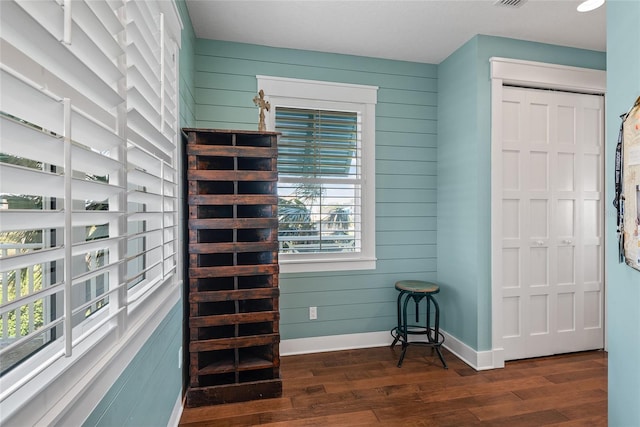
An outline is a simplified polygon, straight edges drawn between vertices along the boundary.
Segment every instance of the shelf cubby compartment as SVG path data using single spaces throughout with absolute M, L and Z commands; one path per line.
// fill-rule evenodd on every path
M 238 184 L 238 189 L 237 191 L 239 195 L 249 195 L 272 194 L 274 190 L 275 186 L 274 182 L 268 181 L 239 181 Z
M 253 370 L 243 371 L 239 373 L 239 378 L 238 382 L 243 383 L 253 383 L 261 381 L 266 380 L 272 379 L 274 374 L 272 369 L 261 369 L 259 370 Z
M 202 155 L 200 156 L 195 156 L 196 160 L 196 168 L 202 170 L 212 169 L 219 170 L 235 170 L 234 157 L 218 156 L 208 156 Z
M 191 314 L 194 315 L 200 316 L 225 315 L 233 314 L 236 312 L 235 305 L 233 301 L 219 301 L 215 302 L 206 302 L 198 303 L 197 313 Z
M 200 195 L 217 195 L 234 194 L 234 185 L 233 181 L 196 181 L 194 193 Z
M 207 267 L 230 266 L 234 265 L 234 253 L 208 253 L 206 254 L 197 254 L 197 267 Z
M 257 275 L 253 276 L 246 276 L 238 277 L 238 289 L 264 288 L 278 287 L 277 279 L 270 275 Z
M 219 132 L 214 131 L 210 132 L 198 132 L 194 135 L 193 144 L 213 145 L 232 146 L 233 144 L 233 134 L 229 133 Z
M 238 218 L 273 218 L 275 215 L 273 205 L 263 204 L 265 205 L 241 205 L 237 206 L 237 214 L 236 214 Z
M 251 312 L 272 311 L 274 308 L 273 299 L 269 298 L 265 299 L 258 299 L 246 300 L 240 301 L 239 312 Z
M 253 323 L 239 324 L 237 335 L 240 336 L 249 336 L 254 335 L 274 333 L 274 322 L 276 319 L 273 321 L 269 321 L 265 322 Z
M 258 147 L 271 147 L 274 143 L 273 133 L 264 135 L 260 134 L 256 134 L 246 133 L 242 134 L 238 133 L 236 136 L 236 140 L 235 142 L 237 146 Z
M 236 325 L 220 325 L 218 326 L 209 326 L 205 327 L 195 328 L 198 341 L 199 340 L 205 340 L 219 338 L 230 338 L 236 336 Z
M 198 205 L 196 214 L 198 219 L 205 219 L 228 218 L 233 218 L 233 205 Z
M 228 384 L 232 384 L 236 382 L 237 373 L 233 369 L 229 372 L 225 372 L 212 374 L 208 374 L 206 370 L 202 371 L 198 371 L 197 375 L 199 378 L 198 387 L 204 388 L 212 386 L 222 386 Z M 228 365 L 228 362 L 223 362 L 223 366 Z M 215 366 L 213 369 L 215 370 Z
M 197 235 L 196 241 L 199 243 L 216 243 L 233 242 L 233 230 L 229 229 L 198 229 L 194 231 Z
M 267 171 L 271 171 L 273 168 L 273 163 L 275 160 L 275 158 L 267 158 L 245 157 L 237 157 L 237 169 L 240 170 Z
M 241 229 L 237 230 L 237 242 L 250 242 L 273 241 L 277 241 L 277 230 L 266 228 L 264 229 Z
M 235 283 L 234 277 L 202 277 L 204 278 L 192 279 L 189 280 L 190 284 L 190 294 L 194 295 L 200 292 L 212 292 L 229 291 L 234 289 Z
M 237 258 L 237 265 L 252 265 L 269 264 L 273 264 L 277 256 L 274 252 L 263 251 L 259 252 L 241 252 L 236 254 Z

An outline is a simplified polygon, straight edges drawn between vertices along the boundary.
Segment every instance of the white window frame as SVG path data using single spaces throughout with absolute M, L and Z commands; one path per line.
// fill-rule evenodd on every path
M 280 273 L 296 273 L 325 271 L 370 270 L 376 268 L 375 243 L 375 108 L 377 101 L 377 86 L 360 85 L 257 75 L 257 88 L 265 92 L 265 100 L 269 102 L 271 107 L 269 112 L 264 111 L 267 130 L 275 131 L 275 110 L 277 106 L 323 110 L 353 111 L 360 113 L 362 125 L 361 147 L 362 151 L 362 169 L 361 210 L 362 214 L 361 231 L 361 252 L 297 254 L 279 254 Z
M 64 123 L 65 149 L 65 170 L 70 172 L 74 161 L 83 162 L 86 157 L 76 157 L 71 143 L 75 137 L 72 116 L 76 124 L 93 123 L 123 140 L 113 159 L 121 164 L 112 184 L 121 186 L 108 201 L 114 204 L 107 246 L 116 266 L 110 272 L 109 303 L 107 307 L 74 327 L 69 313 L 65 313 L 66 327 L 63 335 L 0 377 L 0 412 L 7 425 L 80 425 L 103 398 L 159 325 L 180 300 L 182 262 L 179 252 L 181 213 L 179 209 L 181 165 L 181 149 L 179 143 L 178 85 L 179 79 L 178 58 L 182 25 L 175 1 L 133 2 L 118 1 L 86 2 L 48 0 L 36 4 L 27 1 L 2 1 L 3 43 L 8 40 L 2 59 L 2 71 L 34 92 L 40 91 L 38 99 L 50 98 L 64 106 Z M 138 213 L 127 212 L 127 199 L 134 197 L 135 190 L 128 191 L 126 183 L 131 174 L 146 169 L 132 160 L 131 146 L 127 147 L 127 138 L 154 158 L 161 173 L 155 173 L 155 194 L 140 195 L 158 200 L 153 216 L 160 225 L 158 249 L 152 256 L 160 273 L 151 278 L 147 276 L 131 290 L 127 289 L 127 239 L 132 238 L 125 224 Z M 108 90 L 90 85 L 73 86 L 67 83 L 72 65 L 63 60 L 69 57 L 87 68 L 77 68 L 88 81 L 104 71 L 105 53 L 115 52 L 111 65 L 128 76 L 125 49 L 135 48 L 137 43 L 147 46 L 147 56 L 156 68 L 146 71 L 158 85 L 154 88 L 159 102 L 137 115 L 145 120 L 130 118 L 128 90 L 136 89 L 136 85 L 119 76 Z M 26 13 L 38 24 L 38 39 L 18 25 L 4 25 L 14 16 L 21 17 Z M 9 97 L 10 81 L 4 80 L 0 109 L 12 115 L 16 108 Z M 82 218 L 71 204 L 64 209 L 65 229 L 72 235 L 75 218 Z M 63 47 L 48 55 L 42 55 L 37 42 L 41 39 Z M 147 38 L 127 41 L 129 27 L 145 27 Z M 72 244 L 64 246 L 65 269 L 74 255 Z M 0 271 L 10 270 L 11 259 L 0 259 Z M 89 39 L 101 47 L 105 44 L 104 52 L 86 48 Z M 125 22 L 126 10 L 142 7 L 142 13 L 134 14 Z M 48 122 L 33 120 L 38 127 L 51 123 L 59 127 L 61 120 L 52 119 Z M 65 297 L 72 294 L 72 280 L 65 280 Z M 96 41 L 85 35 L 86 29 L 96 30 Z M 36 62 L 44 57 L 49 61 L 48 66 Z M 55 55 L 59 50 L 66 54 L 61 60 Z M 153 49 L 148 44 L 152 37 L 157 46 Z M 67 234 L 64 241 L 69 243 L 73 241 Z M 70 183 L 65 183 L 65 190 L 73 187 Z M 134 131 L 132 124 L 142 125 Z M 29 49 L 21 49 L 26 42 Z M 96 101 L 96 93 L 103 97 Z M 113 109 L 104 99 L 114 104 Z M 29 118 L 16 113 L 16 117 Z M 36 105 L 25 110 L 41 107 Z

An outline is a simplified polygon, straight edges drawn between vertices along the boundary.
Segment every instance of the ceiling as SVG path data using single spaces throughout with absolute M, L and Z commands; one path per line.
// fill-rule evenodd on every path
M 575 10 L 581 0 L 520 0 L 520 7 L 496 6 L 494 0 L 341 0 L 186 0 L 196 37 L 278 47 L 438 64 L 476 34 L 492 35 L 601 51 L 606 49 L 606 5 L 587 13 L 580 13 Z M 515 3 L 519 0 L 503 0 Z

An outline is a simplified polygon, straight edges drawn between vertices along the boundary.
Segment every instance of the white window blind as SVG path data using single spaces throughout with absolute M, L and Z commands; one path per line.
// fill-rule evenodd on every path
M 0 374 L 18 377 L 0 390 L 0 403 L 62 356 L 77 357 L 76 348 L 83 341 L 115 326 L 125 331 L 127 315 L 158 288 L 177 274 L 178 170 L 177 147 L 177 42 L 180 32 L 178 16 L 167 17 L 166 5 L 152 1 L 96 0 L 70 0 L 17 1 L 0 1 L 1 31 L 0 178 Z M 17 375 L 23 363 L 44 352 L 49 355 L 45 362 Z
M 282 133 L 278 143 L 279 240 L 281 253 L 308 253 L 359 252 L 361 248 L 361 215 L 360 210 L 362 185 L 361 162 L 361 140 L 360 115 L 356 112 L 293 108 L 277 106 L 275 112 L 275 130 Z

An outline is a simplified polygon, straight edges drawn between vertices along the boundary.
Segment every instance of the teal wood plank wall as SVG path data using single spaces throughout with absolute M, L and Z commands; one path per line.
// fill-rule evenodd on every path
M 437 214 L 437 262 L 438 280 L 443 289 L 442 296 L 443 329 L 476 350 L 483 351 L 491 349 L 491 138 L 491 87 L 489 59 L 493 56 L 604 70 L 606 66 L 606 54 L 599 52 L 497 37 L 478 35 L 461 47 L 438 66 L 438 150 L 437 169 L 438 181 Z
M 436 193 L 437 67 L 433 65 L 275 48 L 219 41 L 196 39 L 195 77 L 196 125 L 202 128 L 241 129 L 257 130 L 258 112 L 252 101 L 257 91 L 256 75 L 263 75 L 379 86 L 376 117 L 376 236 L 377 270 L 280 275 L 281 339 L 381 331 L 390 329 L 396 323 L 394 282 L 402 278 L 432 280 L 436 278 Z M 318 320 L 308 321 L 308 306 L 318 306 Z
M 616 222 L 611 203 L 614 192 L 614 156 L 620 122 L 619 116 L 629 110 L 640 94 L 640 12 L 640 2 L 615 0 L 609 0 L 606 5 L 607 9 L 607 39 L 606 160 L 606 196 L 607 211 L 605 228 L 606 252 L 606 273 L 608 289 L 607 298 L 607 321 L 609 357 L 608 366 L 608 390 L 609 394 L 608 415 L 608 423 L 612 426 L 640 426 L 640 369 L 638 365 L 640 358 L 640 273 L 623 264 L 618 264 Z
M 182 372 L 178 367 L 178 349 L 182 343 L 182 302 L 175 305 L 120 376 L 115 381 L 113 385 L 85 422 L 83 426 L 162 426 L 167 425 L 181 388 Z

